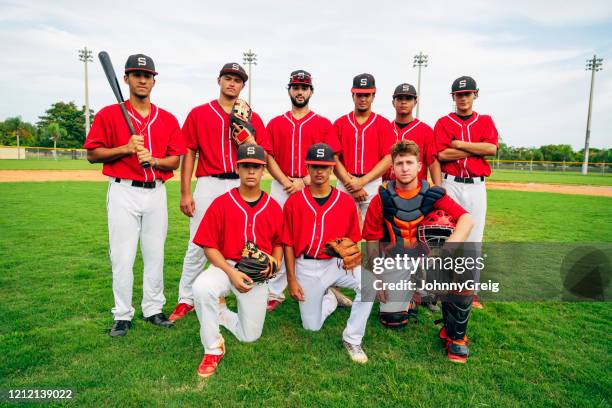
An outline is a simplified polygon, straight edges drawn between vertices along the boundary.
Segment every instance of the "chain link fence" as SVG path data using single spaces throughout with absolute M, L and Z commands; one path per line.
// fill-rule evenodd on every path
M 557 161 L 542 161 L 500 160 L 494 159 L 489 161 L 493 169 L 522 171 L 531 172 L 535 171 L 556 172 L 581 173 L 583 162 Z M 612 163 L 600 162 L 602 163 L 589 163 L 588 170 L 588 174 L 600 174 L 604 175 L 608 174 L 612 174 Z

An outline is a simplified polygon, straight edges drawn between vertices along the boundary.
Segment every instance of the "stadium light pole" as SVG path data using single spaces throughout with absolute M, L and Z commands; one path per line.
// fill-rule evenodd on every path
M 85 46 L 82 50 L 79 50 L 79 60 L 84 63 L 84 70 L 85 92 L 85 138 L 89 132 L 90 126 L 90 113 L 89 108 L 88 85 L 88 73 L 87 62 L 93 62 L 92 51 L 87 49 Z
M 249 49 L 248 52 L 243 53 L 243 60 L 244 64 L 248 65 L 248 74 L 249 78 L 248 89 L 248 102 L 250 106 L 251 104 L 251 86 L 253 81 L 252 80 L 251 69 L 252 65 L 257 65 L 257 55 Z
M 420 90 L 421 82 L 421 71 L 422 67 L 428 67 L 428 55 L 424 55 L 422 51 L 421 51 L 416 55 L 414 57 L 413 67 L 418 67 L 417 95 L 419 99 L 419 103 L 417 103 L 416 110 L 416 118 L 420 117 L 419 116 L 419 110 L 421 94 Z
M 592 59 L 587 60 L 585 70 L 591 71 L 591 79 L 589 99 L 587 122 L 585 141 L 584 156 L 584 160 L 582 166 L 582 175 L 588 175 L 589 150 L 590 130 L 591 120 L 592 106 L 594 85 L 595 73 L 596 72 L 601 70 L 603 59 L 601 58 L 597 58 L 595 54 Z

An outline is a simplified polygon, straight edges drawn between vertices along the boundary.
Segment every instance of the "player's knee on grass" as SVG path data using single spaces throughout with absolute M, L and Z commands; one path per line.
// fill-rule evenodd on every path
M 319 320 L 313 319 L 302 319 L 302 325 L 305 330 L 310 331 L 319 331 L 322 327 L 323 323 L 324 322 Z

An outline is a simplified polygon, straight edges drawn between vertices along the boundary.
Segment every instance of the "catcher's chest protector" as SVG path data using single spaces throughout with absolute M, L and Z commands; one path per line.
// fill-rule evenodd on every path
M 397 243 L 398 245 L 409 246 L 417 242 L 417 227 L 424 217 L 431 212 L 436 201 L 445 196 L 445 190 L 437 186 L 430 188 L 428 182 L 423 179 L 420 191 L 413 197 L 408 199 L 400 196 L 395 190 L 395 182 L 391 181 L 382 184 L 379 189 L 383 210 L 383 217 L 385 225 L 385 242 Z

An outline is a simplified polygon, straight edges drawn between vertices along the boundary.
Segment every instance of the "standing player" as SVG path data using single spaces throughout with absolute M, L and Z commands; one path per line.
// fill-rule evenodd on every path
M 309 147 L 316 143 L 324 142 L 331 127 L 331 121 L 315 113 L 309 109 L 309 101 L 314 91 L 311 74 L 303 70 L 298 70 L 291 73 L 288 85 L 288 93 L 292 106 L 291 110 L 274 118 L 269 122 L 266 130 L 268 153 L 268 169 L 273 178 L 270 195 L 282 206 L 290 195 L 300 191 L 306 186 L 310 184 L 310 177 L 306 169 L 305 158 Z M 284 291 L 287 286 L 285 269 L 283 266 L 276 277 L 269 282 L 270 293 L 268 303 L 268 310 L 273 311 L 285 298 Z
M 442 185 L 452 197 L 472 215 L 475 225 L 466 241 L 482 243 L 486 217 L 487 201 L 485 183 L 485 178 L 491 175 L 491 169 L 485 157 L 496 155 L 498 146 L 498 133 L 492 118 L 487 115 L 481 115 L 473 111 L 473 104 L 478 95 L 478 89 L 475 80 L 468 76 L 462 76 L 453 82 L 451 92 L 452 98 L 456 106 L 456 112 L 447 115 L 439 119 L 434 128 L 434 135 L 436 142 L 439 159 L 441 163 L 443 179 Z M 474 308 L 483 308 L 475 295 Z
M 284 246 L 288 285 L 291 296 L 299 302 L 300 313 L 303 327 L 307 330 L 319 331 L 325 320 L 339 306 L 336 297 L 329 288 L 335 286 L 353 289 L 357 293 L 351 308 L 351 313 L 343 334 L 343 343 L 352 360 L 358 363 L 367 363 L 367 356 L 361 346 L 367 322 L 372 306 L 372 302 L 361 301 L 361 266 L 347 272 L 340 268 L 336 259 L 330 257 L 324 253 L 325 243 L 340 237 L 347 237 L 357 243 L 361 238 L 359 227 L 357 210 L 351 196 L 330 186 L 329 179 L 335 163 L 332 148 L 325 144 L 315 144 L 309 148 L 306 158 L 311 184 L 288 199 L 284 208 L 283 242 Z
M 393 94 L 393 106 L 396 112 L 396 116 L 393 125 L 394 132 L 396 136 L 396 142 L 403 140 L 413 140 L 419 148 L 420 154 L 419 161 L 423 164 L 418 176 L 419 180 L 427 180 L 427 172 L 428 170 L 434 185 L 441 185 L 442 180 L 441 175 L 440 165 L 436 157 L 437 153 L 432 128 L 417 118 L 413 118 L 413 110 L 417 103 L 417 92 L 414 86 L 410 84 L 404 83 L 397 86 Z
M 330 144 L 336 155 L 337 164 L 335 168 L 335 173 L 339 180 L 338 187 L 341 191 L 350 192 L 356 201 L 362 220 L 365 216 L 367 208 L 372 198 L 376 195 L 377 189 L 381 182 L 381 177 L 390 166 L 391 160 L 389 152 L 392 145 L 395 141 L 395 135 L 389 121 L 371 110 L 371 106 L 374 100 L 376 90 L 374 77 L 369 74 L 360 74 L 353 78 L 352 96 L 354 104 L 354 111 L 337 119 L 334 123 L 328 139 Z
M 390 244 L 404 250 L 417 249 L 417 227 L 427 215 L 436 210 L 442 210 L 457 222 L 455 230 L 446 241 L 448 243 L 465 241 L 473 225 L 470 215 L 439 187 L 430 188 L 426 180 L 419 179 L 418 175 L 422 167 L 419 148 L 414 141 L 403 140 L 397 143 L 392 147 L 393 173 L 396 179 L 385 183 L 379 188 L 379 193 L 373 200 L 368 210 L 364 224 L 363 237 L 367 242 L 367 248 L 380 248 L 380 242 L 384 243 L 383 247 L 388 249 Z M 401 326 L 407 324 L 407 310 L 414 291 L 406 290 L 400 300 L 397 295 L 389 295 L 382 291 L 379 317 L 382 324 L 393 327 Z M 448 358 L 453 361 L 466 360 L 468 353 L 465 332 L 467 325 L 467 316 L 462 315 L 465 325 L 460 336 L 450 335 L 451 340 L 447 345 Z M 392 282 L 400 282 L 406 271 L 388 271 Z M 415 252 L 414 257 L 418 257 L 419 253 Z M 372 257 L 368 249 L 368 258 Z M 452 312 L 459 310 L 453 307 Z M 392 258 L 394 254 L 386 254 Z M 387 303 L 387 299 L 395 300 Z
M 202 248 L 193 243 L 193 237 L 207 208 L 215 198 L 239 185 L 238 177 L 235 172 L 237 147 L 232 138 L 232 129 L 230 129 L 230 113 L 248 77 L 244 69 L 238 63 L 227 63 L 222 67 L 217 80 L 220 90 L 219 98 L 195 108 L 190 112 L 183 127 L 183 133 L 187 146 L 187 152 L 183 159 L 181 167 L 181 211 L 190 218 L 190 239 L 184 259 L 179 288 L 178 304 L 169 319 L 175 321 L 183 317 L 193 309 L 192 285 L 198 275 L 203 269 L 207 259 Z M 255 133 L 254 138 L 249 138 L 246 143 L 261 142 L 265 137 L 265 129 L 261 119 L 254 111 L 251 119 Z M 191 181 L 197 153 L 198 163 L 196 172 L 197 182 L 192 196 Z
M 200 376 L 208 377 L 214 374 L 217 366 L 225 352 L 224 340 L 219 329 L 220 323 L 241 342 L 253 342 L 261 336 L 265 319 L 268 288 L 266 283 L 255 283 L 245 274 L 234 267 L 240 259 L 243 247 L 247 241 L 254 242 L 260 249 L 276 258 L 279 263 L 282 259 L 282 248 L 280 238 L 282 231 L 282 209 L 271 197 L 261 190 L 260 183 L 266 163 L 265 152 L 262 147 L 252 144 L 242 144 L 238 150 L 237 173 L 240 178 L 240 185 L 215 199 L 206 212 L 194 238 L 194 243 L 204 249 L 207 258 L 213 266 L 198 275 L 193 285 L 193 292 L 196 311 L 200 324 L 200 334 L 205 353 L 197 371 Z M 231 292 L 236 294 L 238 313 L 230 311 L 225 304 L 219 304 L 218 298 L 226 296 Z
M 133 277 L 133 267 L 139 240 L 144 264 L 142 309 L 144 320 L 165 328 L 173 327 L 162 311 L 165 301 L 163 290 L 164 247 L 168 224 L 166 191 L 164 182 L 173 176 L 173 171 L 179 167 L 180 155 L 185 154 L 185 146 L 177 120 L 174 116 L 152 104 L 150 98 L 157 73 L 152 59 L 141 53 L 129 57 L 126 63 L 124 81 L 129 85 L 130 97 L 125 103 L 137 134 L 131 136 L 118 103 L 107 107 L 97 113 L 91 129 L 84 143 L 89 163 L 104 163 L 102 173 L 110 177 L 107 195 L 107 206 L 109 237 L 109 251 L 111 262 L 115 305 L 112 310 L 114 322 L 109 336 L 124 336 L 131 327 L 135 310 L 132 305 Z M 149 163 L 149 168 L 140 167 L 144 163 Z

